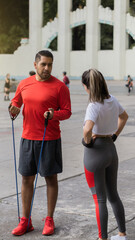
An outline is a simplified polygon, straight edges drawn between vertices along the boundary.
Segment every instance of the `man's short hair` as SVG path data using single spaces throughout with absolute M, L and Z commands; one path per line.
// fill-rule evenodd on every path
M 63 74 L 66 75 L 66 72 L 64 70 Z
M 35 57 L 35 62 L 39 62 L 41 58 L 41 56 L 43 56 L 52 58 L 52 62 L 53 60 L 53 55 L 50 51 L 46 50 L 42 50 L 38 52 Z

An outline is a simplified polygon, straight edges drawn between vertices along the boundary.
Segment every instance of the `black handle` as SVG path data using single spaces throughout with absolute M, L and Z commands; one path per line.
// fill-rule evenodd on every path
M 45 120 L 45 126 L 46 128 L 48 124 L 48 120 L 49 118 L 50 112 L 47 112 L 47 118 Z

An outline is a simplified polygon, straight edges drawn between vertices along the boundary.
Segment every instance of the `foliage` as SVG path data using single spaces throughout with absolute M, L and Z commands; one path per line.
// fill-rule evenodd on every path
M 73 0 L 72 7 L 72 11 L 74 11 L 78 8 L 84 8 L 85 5 L 86 7 L 86 0 Z
M 56 39 L 55 37 L 51 43 L 50 42 L 49 48 L 53 51 L 57 51 L 58 37 L 56 37 Z
M 86 35 L 85 33 L 86 25 L 83 25 L 73 28 L 72 33 L 72 48 L 73 52 L 75 50 L 85 50 L 85 35 Z
M 6 53 L 10 51 L 9 46 L 9 38 L 8 40 L 7 34 L 3 33 L 0 35 L 0 53 Z
M 101 47 L 101 50 L 112 50 L 113 48 L 113 26 L 108 25 L 104 24 L 101 24 L 101 45 L 100 43 Z
M 130 0 L 130 7 L 129 11 L 132 16 L 135 16 L 135 0 Z
M 57 15 L 58 8 L 57 4 L 57 0 L 51 0 L 51 4 L 50 5 L 50 0 L 44 0 L 43 5 L 44 10 L 43 11 L 43 26 L 47 24 L 47 22 L 52 21 Z
M 131 48 L 135 47 L 135 41 L 129 34 L 129 49 L 133 49 Z
M 101 4 L 104 8 L 108 7 L 112 9 L 113 11 L 114 7 L 114 0 L 101 0 Z
M 27 0 L 19 1 L 21 0 L 0 0 L 0 53 L 12 53 L 17 49 L 20 44 L 20 41 L 22 37 L 28 37 L 28 19 L 29 15 L 28 13 L 29 5 L 29 1 Z

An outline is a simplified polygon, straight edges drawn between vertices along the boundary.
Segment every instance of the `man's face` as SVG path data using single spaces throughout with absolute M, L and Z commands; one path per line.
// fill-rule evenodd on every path
M 38 62 L 34 62 L 34 64 L 37 74 L 41 80 L 44 80 L 42 81 L 49 79 L 51 74 L 53 61 L 51 57 L 49 57 L 41 56 L 41 58 Z

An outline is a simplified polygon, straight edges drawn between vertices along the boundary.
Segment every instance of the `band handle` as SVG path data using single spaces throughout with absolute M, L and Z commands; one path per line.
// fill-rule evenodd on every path
M 50 112 L 47 112 L 47 118 L 45 118 L 45 126 L 46 128 L 48 124 L 48 120 L 49 118 Z
M 17 118 L 18 114 L 17 114 L 13 116 L 10 111 L 11 103 L 8 108 L 9 113 L 11 120 L 15 120 Z

